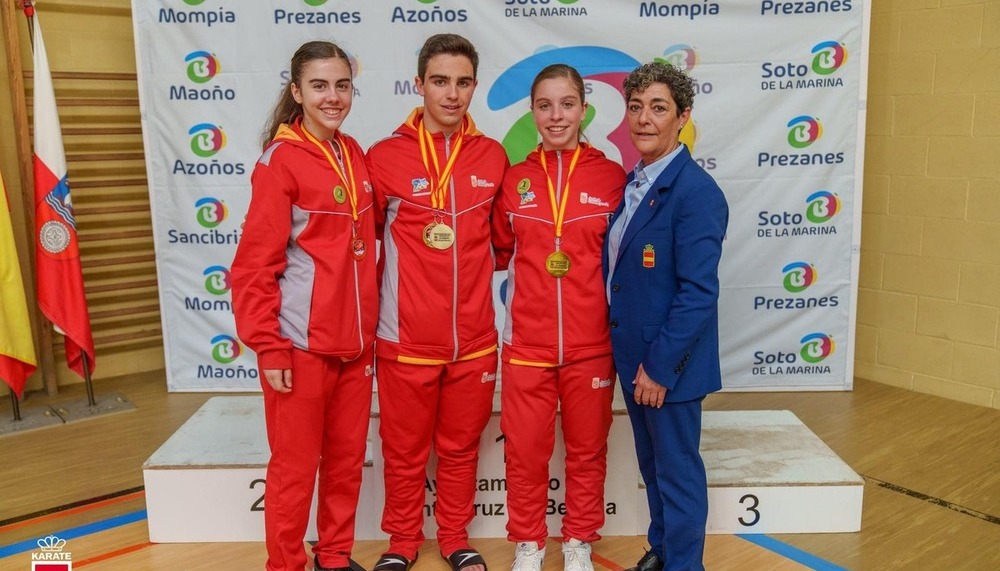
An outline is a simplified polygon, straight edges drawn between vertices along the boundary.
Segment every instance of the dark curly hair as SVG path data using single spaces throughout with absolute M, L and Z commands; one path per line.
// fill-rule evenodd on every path
M 623 82 L 626 101 L 630 99 L 634 92 L 646 90 L 652 83 L 663 83 L 668 87 L 676 105 L 676 113 L 678 117 L 682 114 L 684 110 L 693 106 L 694 93 L 693 80 L 683 72 L 669 63 L 659 61 L 655 61 L 641 65 L 630 73 Z

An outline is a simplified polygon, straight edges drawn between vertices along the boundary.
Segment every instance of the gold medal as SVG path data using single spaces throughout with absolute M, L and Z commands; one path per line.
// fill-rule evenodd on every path
M 570 193 L 570 179 L 575 169 L 582 148 L 582 144 L 575 148 L 567 174 L 563 190 L 557 204 L 556 188 L 548 172 L 545 150 L 539 146 L 539 158 L 542 169 L 546 176 L 549 198 L 555 229 L 555 251 L 548 255 L 545 261 L 545 268 L 554 278 L 561 278 L 569 272 L 571 266 L 570 259 L 560 248 L 562 241 L 562 232 L 568 200 Z
M 337 185 L 333 190 L 333 196 L 337 203 L 342 204 L 346 201 L 346 192 L 343 186 Z
M 366 254 L 366 245 L 363 239 L 359 238 L 353 238 L 351 245 L 353 255 L 356 260 L 360 260 L 364 258 Z
M 545 268 L 554 278 L 560 278 L 567 274 L 570 269 L 570 259 L 563 251 L 554 251 L 545 259 Z
M 433 244 L 431 240 L 431 236 L 434 228 L 437 224 L 435 221 L 425 226 L 422 232 L 422 238 L 425 244 L 429 247 L 434 248 Z
M 423 239 L 425 244 L 432 248 L 440 250 L 445 250 L 451 247 L 455 241 L 455 232 L 451 227 L 443 223 L 433 222 L 425 227 L 423 231 Z

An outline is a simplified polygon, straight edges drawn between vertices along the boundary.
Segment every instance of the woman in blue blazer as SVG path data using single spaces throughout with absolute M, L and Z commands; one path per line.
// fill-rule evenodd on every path
M 689 119 L 694 92 L 691 79 L 667 63 L 649 63 L 636 68 L 624 81 L 627 121 L 633 143 L 641 157 L 625 186 L 625 198 L 612 218 L 604 253 L 605 284 L 609 302 L 613 354 L 631 421 L 640 470 L 645 482 L 651 520 L 647 534 L 651 548 L 631 570 L 644 571 L 704 570 L 702 563 L 708 507 L 706 473 L 699 451 L 703 397 L 721 388 L 718 340 L 718 267 L 728 220 L 728 206 L 720 187 L 692 158 L 686 146 L 679 142 L 679 133 Z

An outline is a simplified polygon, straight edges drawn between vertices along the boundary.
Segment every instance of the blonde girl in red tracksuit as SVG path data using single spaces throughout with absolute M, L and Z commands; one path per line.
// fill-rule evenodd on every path
M 601 254 L 609 219 L 621 199 L 626 176 L 622 168 L 591 146 L 578 141 L 586 109 L 583 80 L 573 67 L 556 64 L 543 69 L 533 81 L 530 106 L 543 143 L 506 174 L 492 222 L 498 267 L 509 267 L 505 301 L 507 313 L 502 338 L 501 428 L 505 436 L 508 515 L 508 539 L 516 543 L 513 571 L 540 571 L 545 553 L 548 464 L 553 451 L 557 405 L 560 410 L 565 452 L 565 491 L 566 513 L 561 522 L 565 571 L 593 571 L 590 543 L 599 539 L 598 531 L 603 525 L 607 446 L 615 376 L 601 266 Z
M 366 156 L 375 187 L 377 224 L 383 237 L 380 265 L 380 316 L 377 334 L 378 390 L 385 489 L 382 529 L 389 535 L 389 546 L 372 571 L 406 571 L 413 563 L 424 540 L 423 525 L 426 468 L 432 445 L 438 457 L 433 512 L 438 525 L 438 549 L 454 571 L 485 571 L 485 560 L 469 545 L 467 528 L 474 515 L 474 499 L 480 437 L 490 417 L 496 382 L 497 342 L 491 286 L 494 264 L 488 220 L 508 162 L 502 145 L 479 132 L 467 112 L 476 84 L 477 53 L 468 39 L 450 33 L 431 36 L 420 50 L 415 84 L 424 101 L 391 136 L 375 144 Z
M 242 341 L 257 353 L 264 397 L 266 428 L 271 451 L 265 494 L 265 524 L 268 571 L 303 571 L 308 563 L 303 544 L 317 472 L 319 477 L 317 526 L 319 539 L 313 549 L 315 570 L 348 569 L 354 537 L 354 527 L 371 406 L 373 371 L 373 345 L 377 314 L 375 239 L 371 187 L 360 146 L 339 130 L 352 105 L 352 73 L 347 53 L 329 41 L 303 43 L 291 59 L 291 79 L 275 108 L 265 135 L 265 148 L 252 173 L 252 199 L 231 271 L 237 331 Z

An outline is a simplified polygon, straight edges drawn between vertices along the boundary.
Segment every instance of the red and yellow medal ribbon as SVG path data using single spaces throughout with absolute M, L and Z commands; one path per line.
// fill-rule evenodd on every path
M 465 123 L 464 118 L 462 128 L 457 132 L 458 140 L 446 163 L 444 170 L 441 170 L 437 154 L 434 148 L 433 137 L 425 128 L 422 116 L 417 126 L 422 161 L 428 174 L 432 178 L 431 207 L 438 211 L 444 211 L 451 175 L 463 143 L 465 130 Z
M 349 148 L 346 141 L 339 131 L 336 132 L 335 138 L 340 149 L 347 171 L 348 176 L 345 176 L 344 172 L 339 163 L 331 154 L 327 147 L 312 135 L 303 124 L 302 129 L 305 134 L 307 139 L 318 147 L 322 152 L 335 172 L 344 183 L 350 201 L 352 220 L 356 223 L 358 219 L 356 183 Z
M 571 159 L 570 164 L 565 179 L 564 187 L 557 206 L 556 192 L 555 185 L 547 169 L 547 163 L 545 150 L 540 147 L 539 150 L 541 165 L 546 176 L 550 206 L 552 210 L 557 250 L 562 238 L 562 231 L 568 199 L 570 187 L 570 180 L 575 168 L 581 152 L 582 145 L 578 144 Z

